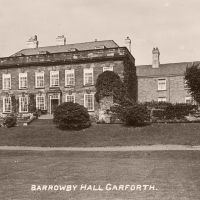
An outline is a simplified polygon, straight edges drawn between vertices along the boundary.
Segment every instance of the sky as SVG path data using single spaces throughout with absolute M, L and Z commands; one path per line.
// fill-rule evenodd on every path
M 200 0 L 0 0 L 0 57 L 4 57 L 9 56 L 22 49 L 26 48 L 26 41 L 32 36 L 37 34 L 40 46 L 46 46 L 55 45 L 57 35 L 65 35 L 67 43 L 75 43 L 93 41 L 96 39 L 101 40 L 114 40 L 120 46 L 124 46 L 124 41 L 125 37 L 130 36 L 132 43 L 132 53 L 136 61 L 136 65 L 148 64 L 152 64 L 152 51 L 153 47 L 158 47 L 160 51 L 160 63 L 166 63 L 183 62 L 200 60 Z

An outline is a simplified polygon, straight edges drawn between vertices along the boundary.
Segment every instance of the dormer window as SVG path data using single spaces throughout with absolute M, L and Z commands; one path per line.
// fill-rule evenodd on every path
M 40 55 L 44 55 L 51 54 L 47 51 L 39 51 L 38 54 Z
M 68 52 L 75 52 L 79 51 L 75 48 L 71 48 L 66 51 Z
M 103 49 L 107 48 L 103 45 L 99 45 L 101 46 L 95 46 L 95 49 Z

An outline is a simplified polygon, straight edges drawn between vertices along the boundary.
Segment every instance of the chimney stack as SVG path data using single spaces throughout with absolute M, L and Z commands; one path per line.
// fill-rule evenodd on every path
M 29 39 L 26 44 L 28 48 L 38 48 L 39 42 L 37 39 L 37 35 L 35 35 Z
M 56 45 L 66 45 L 66 37 L 63 35 L 59 35 L 61 36 L 57 36 L 56 41 Z
M 160 60 L 160 53 L 158 47 L 154 48 L 153 47 L 152 54 L 152 68 L 159 68 Z
M 131 39 L 127 36 L 125 39 L 125 45 L 131 54 Z

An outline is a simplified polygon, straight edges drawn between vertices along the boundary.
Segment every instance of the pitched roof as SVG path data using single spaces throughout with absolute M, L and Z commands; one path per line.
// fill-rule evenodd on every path
M 138 78 L 139 77 L 158 77 L 169 76 L 184 75 L 186 68 L 192 66 L 192 64 L 195 62 L 183 62 L 179 63 L 174 63 L 160 64 L 159 68 L 152 68 L 152 65 L 142 65 L 136 66 L 136 70 Z M 194 63 L 200 63 L 199 61 L 198 61 Z
M 26 55 L 34 55 L 39 53 L 40 52 L 44 52 L 46 51 L 50 53 L 56 53 L 69 51 L 72 49 L 76 49 L 80 51 L 87 50 L 91 50 L 96 48 L 94 47 L 104 46 L 107 48 L 113 48 L 120 47 L 112 40 L 106 40 L 102 41 L 98 41 L 90 42 L 81 43 L 69 44 L 63 45 L 49 46 L 34 48 L 23 49 L 18 52 L 17 52 L 11 56 L 20 56 L 21 54 Z

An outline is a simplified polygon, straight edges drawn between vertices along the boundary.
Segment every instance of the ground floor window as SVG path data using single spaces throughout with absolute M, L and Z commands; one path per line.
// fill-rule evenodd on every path
M 75 95 L 66 95 L 66 97 L 65 101 L 67 102 L 71 102 L 75 103 Z
M 188 104 L 194 104 L 193 99 L 194 98 L 187 96 L 189 97 L 185 97 L 185 103 Z
M 84 105 L 88 110 L 89 111 L 94 111 L 94 94 L 84 94 Z
M 22 96 L 20 97 L 19 98 L 19 112 L 28 112 L 28 96 Z
M 36 98 L 36 108 L 39 110 L 45 110 L 45 96 L 43 95 L 37 95 Z
M 158 100 L 158 102 L 166 102 L 167 101 L 166 97 L 159 97 Z
M 6 113 L 10 113 L 11 111 L 11 97 L 4 97 L 3 100 L 3 112 Z

